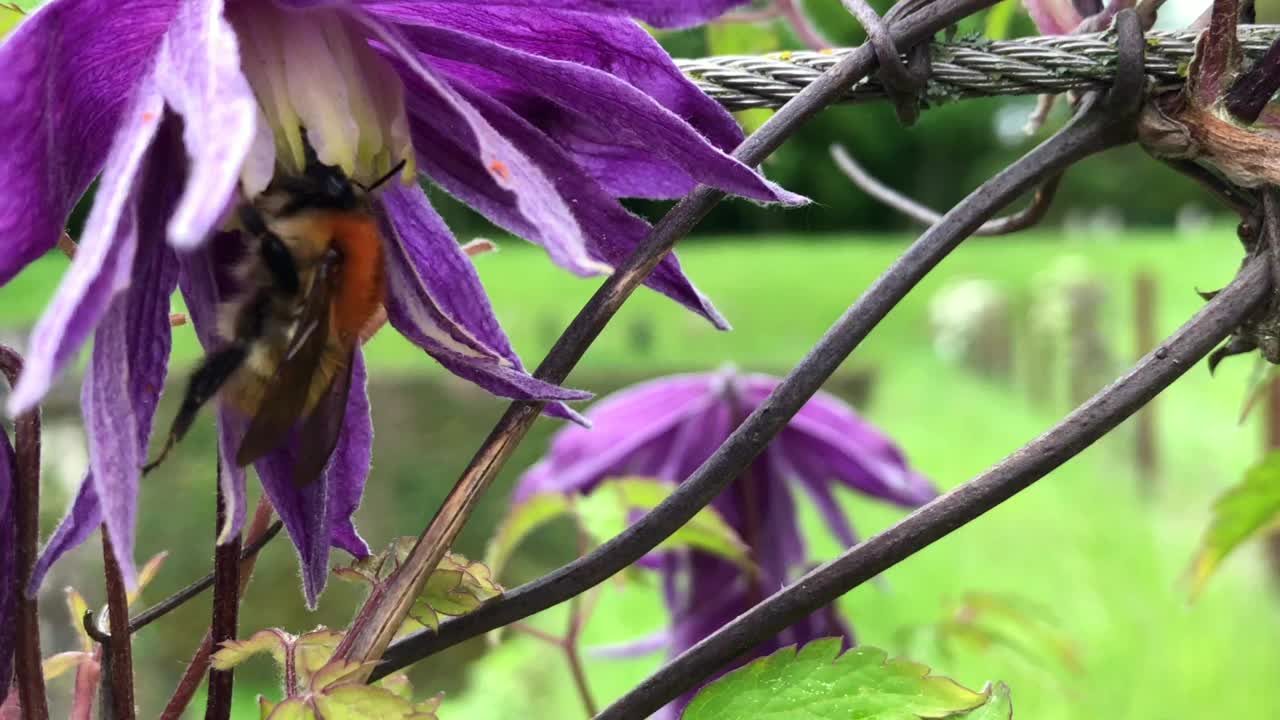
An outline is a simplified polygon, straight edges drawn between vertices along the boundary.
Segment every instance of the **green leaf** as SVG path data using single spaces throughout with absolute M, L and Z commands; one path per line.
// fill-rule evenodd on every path
M 278 704 L 263 696 L 259 695 L 258 699 L 260 720 L 268 720 L 269 717 L 276 708 Z
M 92 653 L 95 648 L 95 644 L 85 630 L 83 620 L 88 608 L 87 603 L 81 594 L 73 588 L 67 587 L 65 591 L 67 604 L 72 626 L 79 639 L 83 652 Z
M 1280 514 L 1280 450 L 1270 453 L 1247 471 L 1242 482 L 1224 493 L 1214 504 L 1213 517 L 1189 569 L 1190 592 L 1193 599 L 1203 590 L 1208 580 L 1224 559 L 1237 547 L 1261 529 L 1273 523 Z
M 308 685 L 313 682 L 313 676 L 328 666 L 338 645 L 343 637 L 343 633 L 321 627 L 304 634 L 296 639 L 291 648 L 293 655 L 295 668 L 301 683 Z M 330 679 L 323 684 L 331 684 L 338 680 Z
M 1013 707 L 1011 698 L 1010 689 L 1005 683 L 1001 682 L 993 686 L 989 685 L 984 690 L 988 696 L 987 702 L 977 708 L 956 717 L 966 720 L 1013 720 Z
M 507 562 L 515 548 L 534 530 L 554 519 L 571 512 L 571 503 L 567 495 L 560 493 L 540 493 L 513 507 L 503 520 L 486 551 L 485 561 L 496 576 Z
M 298 698 L 283 701 L 274 707 L 269 716 L 267 716 L 268 720 L 316 720 L 316 716 L 306 700 Z
M 135 591 L 127 594 L 127 602 L 130 606 L 135 602 L 142 592 L 154 579 L 157 575 L 168 555 L 168 552 L 161 552 L 149 559 L 147 563 L 139 570 L 137 580 L 137 586 Z
M 588 532 L 602 542 L 622 532 L 630 523 L 630 515 L 651 511 L 674 491 L 674 485 L 654 479 L 633 477 L 607 480 L 579 503 L 579 511 Z M 734 562 L 748 572 L 755 572 L 748 548 L 735 531 L 714 508 L 707 507 L 695 515 L 689 522 L 658 546 L 657 550 L 688 548 L 710 553 Z
M 287 651 L 289 652 L 296 638 L 288 633 L 275 629 L 269 629 L 256 632 L 246 640 L 233 640 L 224 642 L 219 650 L 213 654 L 211 661 L 212 666 L 219 670 L 231 669 L 258 654 L 267 653 L 271 654 L 278 664 L 283 667 Z
M 331 689 L 316 696 L 314 702 L 321 716 L 327 720 L 368 720 L 374 718 L 392 720 L 420 720 L 435 719 L 435 714 L 421 712 L 410 702 L 385 689 L 361 684 L 349 684 Z
M 781 720 L 786 717 L 810 720 L 913 720 L 943 718 L 979 707 L 987 701 L 987 695 L 969 690 L 944 677 L 931 675 L 926 666 L 903 660 L 888 660 L 883 650 L 862 646 L 839 655 L 841 640 L 835 637 L 812 641 L 798 652 L 794 647 L 784 648 L 728 674 L 703 689 L 686 709 L 682 720 Z

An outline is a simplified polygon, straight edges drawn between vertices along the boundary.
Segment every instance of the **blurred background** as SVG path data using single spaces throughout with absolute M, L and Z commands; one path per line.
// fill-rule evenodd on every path
M 1225 361 L 1214 378 L 1197 366 L 1144 413 L 1023 494 L 839 601 L 862 641 L 917 660 L 974 688 L 995 679 L 1009 683 L 1020 719 L 1261 717 L 1280 704 L 1280 555 L 1255 542 L 1233 556 L 1195 602 L 1190 601 L 1185 573 L 1216 497 L 1263 454 L 1268 402 L 1242 421 L 1242 411 L 1261 374 L 1252 357 Z M 918 468 L 945 489 L 962 483 L 1037 435 L 1181 324 L 1203 303 L 1195 292 L 1225 285 L 1241 261 L 1233 220 L 1190 182 L 1130 147 L 1081 163 L 1066 174 L 1051 214 L 1039 228 L 1009 238 L 972 238 L 932 273 L 856 352 L 827 387 L 893 436 Z M 566 383 L 601 394 L 656 375 L 721 367 L 784 374 L 838 315 L 914 237 L 919 228 L 856 189 L 831 163 L 827 146 L 840 141 L 880 180 L 934 208 L 945 209 L 1063 122 L 1062 102 L 1037 137 L 1022 132 L 1035 98 L 977 100 L 927 110 L 913 128 L 900 127 L 888 105 L 833 108 L 823 113 L 763 166 L 770 178 L 816 201 L 804 210 L 763 209 L 741 201 L 724 202 L 679 248 L 686 270 L 736 327 L 725 334 L 647 290 L 628 303 Z M 368 347 L 376 438 L 373 473 L 356 523 L 374 548 L 420 530 L 506 405 L 450 375 L 392 332 L 383 332 Z M 494 646 L 479 638 L 422 663 L 411 674 L 419 693 L 445 691 L 442 719 L 582 716 L 563 658 L 533 637 L 508 633 Z M 461 239 L 491 238 L 502 250 L 475 260 L 501 321 L 527 364 L 534 366 L 597 284 L 554 269 L 542 251 L 502 234 L 437 192 L 435 200 Z M 169 557 L 143 599 L 151 603 L 210 570 L 214 517 L 213 433 L 206 417 L 164 467 L 143 483 L 138 561 L 165 550 Z M 346 624 L 362 596 L 356 587 L 333 581 L 314 614 L 304 610 L 291 546 L 281 538 L 264 549 L 241 616 L 242 634 L 273 625 L 296 631 Z M 208 624 L 207 596 L 140 632 L 135 649 L 143 717 L 163 704 Z M 80 480 L 86 463 L 76 378 L 67 378 L 46 406 L 44 529 L 52 530 Z M 588 649 L 648 636 L 667 622 L 655 579 L 637 574 L 605 586 L 583 642 Z M 42 598 L 46 654 L 73 648 L 76 641 L 62 601 L 64 586 L 75 585 L 94 606 L 104 600 L 96 540 L 55 567 Z M 725 24 L 660 37 L 677 58 L 803 47 L 786 25 Z M 50 254 L 0 291 L 0 341 L 20 347 L 69 263 Z M 464 530 L 456 550 L 477 559 L 505 510 L 516 477 L 541 455 L 558 423 L 541 418 Z M 541 530 L 523 544 L 499 580 L 514 587 L 573 558 L 575 533 L 566 521 Z M 662 652 L 625 660 L 588 658 L 588 682 L 601 704 L 613 699 L 662 663 Z M 959 29 L 1001 38 L 1035 33 L 1019 3 L 1007 0 Z M 256 661 L 237 674 L 238 717 L 257 717 L 256 694 L 278 695 L 271 665 Z M 172 418 L 179 388 L 200 352 L 189 327 L 175 329 L 175 365 L 159 422 Z M 840 46 L 863 39 L 836 0 L 807 0 L 815 24 Z M 899 512 L 844 494 L 841 498 L 858 530 L 867 536 L 899 519 Z M 813 556 L 826 560 L 841 551 L 811 507 L 802 506 Z M 1203 10 L 1204 1 L 1170 0 L 1160 26 L 1181 27 Z M 559 633 L 565 613 L 555 608 L 531 623 Z M 71 678 L 53 681 L 52 695 L 66 699 Z M 633 206 L 656 219 L 662 203 Z M 763 113 L 753 110 L 742 122 L 758 125 Z

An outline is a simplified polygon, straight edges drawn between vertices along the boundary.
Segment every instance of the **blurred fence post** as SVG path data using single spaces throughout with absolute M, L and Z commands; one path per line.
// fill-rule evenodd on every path
M 1141 492 L 1147 497 L 1153 497 L 1157 489 L 1159 464 L 1156 423 L 1156 401 L 1152 400 L 1137 413 L 1134 421 L 1136 426 L 1135 457 Z M 1158 290 L 1156 277 L 1148 270 L 1140 270 L 1135 274 L 1133 282 L 1134 294 L 1134 324 L 1137 358 L 1149 353 L 1157 342 L 1155 317 L 1156 313 Z

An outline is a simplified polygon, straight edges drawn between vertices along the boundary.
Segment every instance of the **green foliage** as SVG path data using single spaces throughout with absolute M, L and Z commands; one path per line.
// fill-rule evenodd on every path
M 428 578 L 421 594 L 415 601 L 405 622 L 397 632 L 398 637 L 426 628 L 435 629 L 439 624 L 441 615 L 458 616 L 470 612 L 489 600 L 501 595 L 503 588 L 494 581 L 492 571 L 484 563 L 468 561 L 463 555 L 448 552 Z M 335 574 L 345 579 L 375 587 L 388 578 L 408 556 L 417 539 L 410 537 L 402 537 L 393 542 L 385 552 L 355 562 L 348 567 L 336 569 Z
M 622 532 L 629 524 L 634 515 L 650 511 L 667 498 L 675 488 L 673 484 L 654 479 L 633 477 L 607 480 L 579 502 L 578 511 L 586 530 L 600 543 Z M 754 565 L 750 559 L 748 548 L 735 531 L 713 507 L 707 507 L 698 513 L 687 523 L 657 547 L 658 551 L 682 548 L 699 550 L 730 560 L 749 572 L 754 572 Z
M 23 19 L 24 13 L 21 7 L 15 3 L 0 3 L 0 40 L 7 36 Z
M 440 696 L 417 703 L 412 701 L 407 679 L 402 675 L 391 676 L 375 685 L 367 685 L 360 681 L 365 665 L 336 660 L 332 657 L 342 638 L 342 633 L 322 628 L 296 637 L 277 629 L 259 631 L 246 640 L 227 642 L 212 658 L 213 667 L 224 670 L 236 667 L 255 655 L 268 654 L 274 659 L 286 681 L 285 698 L 278 703 L 259 696 L 259 707 L 261 720 L 364 720 L 368 718 L 389 718 L 395 720 L 434 720 Z
M 723 22 L 710 24 L 706 30 L 708 52 L 713 55 L 739 55 L 768 53 L 782 49 L 782 43 L 775 23 L 742 23 Z
M 539 493 L 512 507 L 502 521 L 488 547 L 485 558 L 486 563 L 495 575 L 499 574 L 516 547 L 534 530 L 557 518 L 570 513 L 572 509 L 570 499 L 567 495 L 559 493 Z
M 1273 451 L 1247 471 L 1241 483 L 1228 490 L 1215 502 L 1213 510 L 1214 515 L 1189 569 L 1190 590 L 1193 598 L 1201 592 L 1216 569 L 1233 550 L 1260 530 L 1275 523 L 1280 513 L 1280 451 Z
M 684 711 L 683 720 L 728 720 L 801 718 L 829 720 L 915 720 L 923 718 L 945 718 L 980 707 L 989 700 L 987 695 L 966 689 L 948 678 L 932 675 L 926 666 L 903 660 L 889 660 L 883 651 L 863 645 L 840 655 L 841 640 L 826 637 L 809 643 L 798 651 L 793 647 L 784 648 L 730 673 L 704 688 Z
M 987 39 L 1000 40 L 1008 37 L 1015 17 L 1021 9 L 1021 4 L 1019 0 L 1003 0 L 986 12 L 984 35 Z

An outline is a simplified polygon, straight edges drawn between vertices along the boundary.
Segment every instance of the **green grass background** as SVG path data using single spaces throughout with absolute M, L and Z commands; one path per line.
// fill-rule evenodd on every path
M 1126 426 L 1022 494 L 839 601 L 862 641 L 910 656 L 973 686 L 1000 679 L 1012 686 L 1017 717 L 1041 720 L 1272 717 L 1280 702 L 1277 596 L 1256 545 L 1233 556 L 1196 604 L 1189 603 L 1181 578 L 1215 497 L 1260 453 L 1258 418 L 1237 422 L 1253 362 L 1226 361 L 1215 378 L 1198 366 L 1156 402 L 1163 473 L 1158 498 L 1141 500 L 1132 466 L 1132 427 Z M 853 355 L 841 373 L 874 372 L 875 383 L 862 411 L 898 439 L 914 463 L 946 489 L 965 481 L 1036 436 L 1068 408 L 1030 406 L 1021 383 L 992 383 L 942 362 L 931 348 L 927 319 L 929 299 L 945 284 L 963 277 L 987 278 L 1024 306 L 1048 269 L 1074 255 L 1107 284 L 1104 323 L 1119 372 L 1133 355 L 1131 281 L 1137 269 L 1153 271 L 1160 278 L 1159 330 L 1167 335 L 1202 303 L 1192 290 L 1216 288 L 1228 281 L 1240 259 L 1233 232 L 1223 228 L 1193 238 L 1137 231 L 1120 236 L 1025 235 L 1015 240 L 973 239 L 942 264 Z M 906 239 L 796 236 L 753 240 L 701 237 L 680 254 L 690 274 L 736 327 L 725 334 L 647 290 L 632 299 L 592 349 L 568 383 L 602 393 L 647 376 L 735 364 L 744 369 L 784 373 L 902 248 Z M 419 530 L 504 405 L 453 379 L 389 331 L 369 346 L 377 433 L 374 472 L 357 522 L 374 545 Z M 525 636 L 507 635 L 495 648 L 478 639 L 424 664 L 413 675 L 420 692 L 447 690 L 441 718 L 581 717 L 565 665 L 553 649 Z M 209 429 L 201 426 L 173 461 L 144 487 L 139 557 L 167 547 L 174 555 L 147 597 L 152 601 L 207 570 L 212 508 Z M 598 282 L 576 279 L 552 267 L 539 250 L 503 240 L 501 252 L 475 260 L 500 318 L 527 363 L 535 364 Z M 945 653 L 927 644 L 901 645 L 903 629 L 939 621 L 965 593 L 1007 594 L 1046 608 L 1042 615 L 1079 651 L 1079 670 L 1033 662 L 1004 646 Z M 302 612 L 293 554 L 279 542 L 267 550 L 246 602 L 243 632 L 274 624 L 300 632 L 319 623 L 343 625 L 360 597 L 336 582 L 315 615 Z M 202 600 L 154 626 L 138 639 L 143 715 L 153 715 L 189 655 L 208 616 Z M 635 579 L 606 585 L 585 639 L 588 647 L 640 637 L 662 627 L 665 618 L 653 587 Z M 0 327 L 19 332 L 35 320 L 67 262 L 50 256 L 0 291 Z M 96 603 L 103 597 L 95 573 L 98 549 L 85 547 L 56 570 L 44 599 L 47 653 L 72 648 L 58 600 L 61 586 L 74 582 Z M 519 470 L 535 460 L 556 423 L 542 420 L 464 533 L 458 549 L 479 556 Z M 503 578 L 509 585 L 530 579 L 571 557 L 569 537 L 562 526 L 534 535 Z M 660 656 L 621 661 L 590 658 L 587 671 L 598 702 L 608 702 L 655 669 Z M 845 493 L 842 498 L 863 535 L 893 523 L 901 514 Z M 272 691 L 270 666 L 255 663 L 237 678 L 242 717 L 256 717 L 253 695 Z M 831 558 L 840 550 L 807 506 L 805 520 L 815 559 Z M 45 526 L 50 529 L 68 500 L 68 489 L 52 484 L 46 493 Z M 74 381 L 68 379 L 50 417 L 74 420 Z M 199 355 L 189 329 L 176 330 L 178 363 L 188 365 Z M 554 609 L 532 622 L 550 631 L 562 628 L 563 612 Z M 171 418 L 174 389 L 186 374 L 176 370 L 159 421 Z

